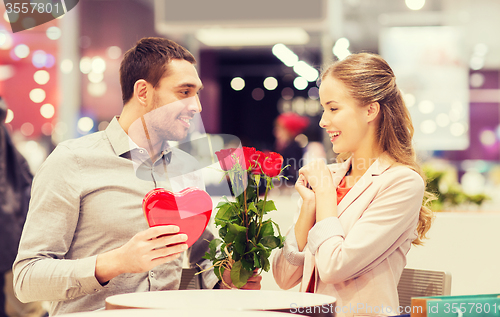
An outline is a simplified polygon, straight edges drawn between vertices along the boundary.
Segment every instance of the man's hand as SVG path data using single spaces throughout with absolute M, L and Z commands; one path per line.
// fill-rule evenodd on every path
M 249 278 L 247 282 L 241 289 L 254 290 L 260 290 L 261 288 L 261 283 L 262 277 L 261 275 L 257 275 L 258 271 L 258 269 L 256 269 L 253 276 Z M 223 274 L 223 280 L 220 285 L 220 289 L 231 289 L 236 288 L 232 282 L 230 276 L 230 270 L 226 269 Z
M 180 254 L 188 248 L 187 244 L 183 243 L 187 240 L 187 235 L 183 234 L 179 234 L 179 227 L 172 225 L 161 226 L 153 227 L 138 233 L 133 237 L 124 245 L 114 250 L 98 255 L 96 263 L 95 275 L 98 281 L 102 284 L 123 273 L 140 273 L 145 272 L 161 264 L 172 261 L 179 258 Z

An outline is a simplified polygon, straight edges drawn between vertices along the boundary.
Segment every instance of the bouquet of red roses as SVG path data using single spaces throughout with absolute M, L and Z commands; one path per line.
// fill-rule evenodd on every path
M 255 269 L 269 271 L 270 267 L 269 258 L 273 249 L 283 247 L 284 238 L 281 234 L 278 225 L 270 219 L 263 220 L 264 215 L 276 209 L 274 202 L 267 199 L 268 192 L 273 186 L 273 179 L 281 177 L 283 158 L 280 154 L 274 152 L 266 153 L 248 147 L 225 149 L 216 152 L 221 167 L 229 178 L 231 183 L 235 201 L 229 201 L 226 196 L 216 207 L 215 225 L 219 228 L 219 239 L 212 240 L 209 244 L 209 251 L 203 257 L 212 261 L 214 265 L 214 272 L 221 281 L 225 269 L 231 269 L 231 282 L 240 289 L 254 273 Z M 260 200 L 259 185 L 262 179 L 266 184 L 264 198 Z

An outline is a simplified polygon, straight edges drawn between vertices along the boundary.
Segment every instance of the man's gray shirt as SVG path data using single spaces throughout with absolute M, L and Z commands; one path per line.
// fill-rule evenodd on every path
M 47 159 L 35 175 L 30 206 L 14 268 L 14 282 L 16 294 L 21 301 L 51 301 L 50 315 L 102 309 L 108 296 L 125 293 L 179 289 L 183 258 L 156 267 L 148 272 L 136 274 L 120 274 L 103 287 L 94 276 L 97 255 L 122 246 L 139 232 L 147 229 L 148 225 L 142 210 L 142 204 L 145 194 L 158 186 L 176 192 L 190 186 L 205 189 L 196 160 L 184 152 L 177 149 L 164 147 L 160 158 L 153 165 L 146 150 L 138 147 L 131 147 L 129 138 L 115 117 L 105 130 L 78 139 L 61 142 Z M 200 240 L 191 249 L 191 261 L 198 261 L 203 268 L 209 268 L 211 263 L 198 257 L 206 250 L 192 250 L 197 247 L 205 248 L 207 244 Z M 203 287 L 212 288 L 218 280 L 210 270 L 203 274 Z M 214 237 L 207 229 L 202 238 L 210 239 Z

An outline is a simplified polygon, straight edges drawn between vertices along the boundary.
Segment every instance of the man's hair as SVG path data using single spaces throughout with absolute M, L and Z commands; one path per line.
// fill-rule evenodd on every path
M 138 41 L 135 46 L 130 49 L 125 53 L 120 66 L 120 82 L 122 90 L 122 97 L 124 105 L 132 98 L 135 84 L 137 80 L 143 79 L 156 88 L 161 78 L 167 74 L 168 70 L 168 63 L 173 59 L 185 60 L 195 65 L 196 60 L 188 50 L 176 43 L 167 39 L 155 37 L 148 37 Z

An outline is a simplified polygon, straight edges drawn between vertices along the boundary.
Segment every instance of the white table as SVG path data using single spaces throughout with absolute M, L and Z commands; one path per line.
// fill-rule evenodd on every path
M 183 310 L 173 309 L 117 309 L 115 310 L 103 310 L 97 311 L 76 313 L 59 315 L 59 316 L 63 317 L 169 317 L 173 316 L 178 317 L 251 317 L 283 317 L 283 313 L 263 311 L 238 311 L 238 312 L 227 310 L 221 310 L 181 309 Z
M 335 307 L 336 299 L 331 296 L 319 294 L 303 293 L 287 291 L 243 290 L 180 290 L 178 291 L 168 291 L 122 294 L 111 296 L 106 299 L 106 309 L 110 310 L 115 309 L 128 309 L 132 308 L 155 309 L 183 309 L 192 308 L 208 310 L 214 310 L 251 311 L 275 311 L 321 317 L 333 317 L 335 314 Z

